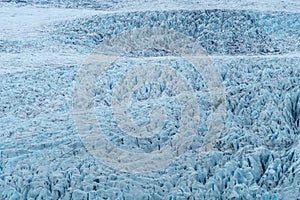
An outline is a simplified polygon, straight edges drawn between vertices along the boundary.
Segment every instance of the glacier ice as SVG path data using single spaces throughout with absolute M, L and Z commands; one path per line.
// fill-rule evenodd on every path
M 0 199 L 173 199 L 297 199 L 300 195 L 300 148 L 299 144 L 300 98 L 300 45 L 299 12 L 219 9 L 195 10 L 174 10 L 160 11 L 109 12 L 92 15 L 79 15 L 71 19 L 55 20 L 41 28 L 31 30 L 15 39 L 0 35 Z M 198 133 L 191 149 L 179 157 L 164 170 L 143 174 L 130 174 L 117 171 L 97 162 L 81 142 L 71 113 L 73 88 L 80 65 L 77 61 L 86 57 L 102 41 L 126 30 L 145 26 L 162 27 L 178 31 L 194 38 L 207 51 L 219 72 L 226 90 L 226 108 L 227 114 L 225 127 L 212 151 L 204 157 L 200 157 L 195 150 L 203 143 L 203 136 L 207 130 L 207 122 L 211 109 L 207 87 L 201 76 L 185 61 L 172 57 L 165 52 L 151 50 L 132 53 L 131 57 L 152 55 L 154 59 L 147 62 L 158 62 L 169 65 L 184 75 L 192 85 L 201 111 Z M 134 62 L 126 59 L 112 64 L 98 81 L 95 97 L 98 122 L 105 131 L 107 138 L 115 145 L 128 151 L 147 152 L 165 145 L 176 131 L 178 110 L 176 100 L 165 99 L 160 103 L 165 105 L 169 122 L 164 131 L 150 139 L 137 139 L 119 131 L 117 125 L 112 118 L 110 107 L 111 90 L 128 69 L 143 61 L 138 59 Z M 142 125 L 150 120 L 142 115 L 148 111 L 141 100 L 156 99 L 142 89 L 135 93 L 134 105 L 130 108 L 131 115 Z M 7 7 L 21 7 L 20 11 L 26 9 L 27 4 L 47 12 L 57 1 L 50 1 L 43 5 L 37 1 L 25 1 L 18 3 L 1 3 L 0 9 Z M 106 9 L 105 5 L 95 1 L 91 2 L 79 1 L 73 4 L 63 0 L 63 7 L 80 8 Z M 159 95 L 161 91 L 154 88 L 154 95 Z M 113 6 L 109 2 L 106 7 Z

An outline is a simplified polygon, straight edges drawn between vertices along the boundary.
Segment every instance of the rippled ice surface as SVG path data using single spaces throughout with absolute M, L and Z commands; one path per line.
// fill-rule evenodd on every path
M 297 199 L 300 195 L 300 146 L 299 141 L 300 117 L 300 6 L 298 1 L 289 1 L 274 3 L 249 1 L 241 2 L 232 0 L 223 5 L 221 1 L 203 2 L 186 1 L 169 3 L 161 0 L 152 2 L 144 1 L 43 1 L 26 0 L 0 2 L 0 186 L 0 199 L 270 199 Z M 94 93 L 97 122 L 110 142 L 118 148 L 131 152 L 149 153 L 170 144 L 180 125 L 180 106 L 177 100 L 170 95 L 163 99 L 159 98 L 167 93 L 160 84 L 148 83 L 133 92 L 131 104 L 127 107 L 132 120 L 139 126 L 146 126 L 150 122 L 149 109 L 154 105 L 159 104 L 165 106 L 166 122 L 161 131 L 149 138 L 135 138 L 120 130 L 111 110 L 112 91 L 129 70 L 141 65 L 156 63 L 168 66 L 177 71 L 186 79 L 194 90 L 200 112 L 199 116 L 200 120 L 195 139 L 190 147 L 163 170 L 139 174 L 122 172 L 97 161 L 81 140 L 72 113 L 74 88 L 80 68 L 86 59 L 99 44 L 125 31 L 144 27 L 160 27 L 173 30 L 193 38 L 206 52 L 217 69 L 226 93 L 226 115 L 224 128 L 212 149 L 206 156 L 199 156 L 198 150 L 208 129 L 208 122 L 214 109 L 209 100 L 210 96 L 207 84 L 199 72 L 195 71 L 192 65 L 181 58 L 175 57 L 169 52 L 153 49 L 145 49 L 138 52 L 131 52 L 130 58 L 121 59 L 110 65 L 98 80 Z

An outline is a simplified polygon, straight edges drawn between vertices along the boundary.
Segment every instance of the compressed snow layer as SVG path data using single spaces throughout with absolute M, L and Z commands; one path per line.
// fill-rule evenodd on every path
M 211 1 L 203 0 L 173 0 L 171 2 L 164 0 L 117 0 L 119 1 L 111 0 L 78 0 L 74 1 L 70 0 L 45 0 L 41 1 L 37 0 L 3 0 L 12 3 L 10 4 L 20 6 L 29 5 L 33 5 L 38 7 L 73 8 L 100 10 L 119 12 L 140 11 L 152 10 L 156 11 L 167 10 L 194 10 L 217 9 L 244 10 L 251 10 L 274 11 L 299 12 L 300 8 L 300 4 L 298 0 L 275 0 L 271 1 L 267 0 L 246 0 L 242 1 L 238 0 L 209 0 Z
M 126 13 L 104 13 L 96 10 L 50 8 L 54 5 L 60 5 L 55 1 L 48 1 L 48 4 L 38 5 L 47 8 L 36 8 L 37 1 L 27 1 L 31 8 L 22 4 L 1 3 L 1 17 L 0 46 L 0 199 L 116 199 L 281 199 L 297 199 L 300 195 L 300 148 L 299 144 L 300 104 L 300 31 L 299 27 L 300 15 L 294 2 L 278 4 L 264 7 L 263 11 L 254 11 L 257 7 L 253 4 L 243 4 L 249 11 L 239 9 L 223 10 L 205 10 L 205 8 L 219 8 L 214 4 L 194 3 L 189 5 L 207 5 L 203 9 L 163 11 L 131 12 L 129 7 Z M 165 105 L 169 123 L 167 128 L 149 140 L 144 139 L 136 140 L 131 136 L 114 130 L 114 126 L 110 120 L 110 94 L 106 86 L 114 86 L 125 74 L 126 70 L 144 62 L 141 55 L 150 53 L 147 63 L 161 62 L 177 70 L 190 80 L 195 92 L 200 109 L 201 121 L 194 146 L 179 157 L 164 170 L 156 172 L 141 174 L 122 173 L 96 161 L 81 142 L 72 114 L 73 90 L 77 73 L 83 61 L 99 43 L 125 30 L 149 26 L 158 26 L 178 31 L 194 38 L 208 53 L 219 72 L 226 91 L 226 123 L 221 135 L 213 149 L 207 156 L 200 158 L 194 149 L 202 145 L 202 135 L 207 131 L 207 120 L 211 111 L 206 84 L 198 73 L 193 73 L 189 64 L 164 52 L 133 52 L 134 59 L 122 60 L 110 66 L 99 79 L 95 93 L 96 109 L 99 123 L 110 141 L 119 148 L 137 152 L 141 151 L 148 152 L 166 145 L 178 125 L 176 118 L 179 110 L 176 99 L 157 102 L 155 97 L 142 92 L 135 93 L 135 104 L 129 109 L 134 120 L 141 126 L 150 120 L 144 115 L 147 111 L 142 100 L 147 100 Z M 88 4 L 63 1 L 63 7 L 82 8 L 86 7 L 99 9 L 106 6 L 96 1 Z M 123 1 L 115 4 L 116 10 L 125 5 L 130 2 Z M 159 4 L 163 10 L 163 5 L 176 7 L 176 3 L 172 4 Z M 282 12 L 290 9 L 293 13 Z M 108 7 L 101 10 L 114 10 Z M 177 3 L 183 6 L 189 3 Z M 59 16 L 52 19 L 54 13 Z M 107 5 L 114 5 L 111 1 Z

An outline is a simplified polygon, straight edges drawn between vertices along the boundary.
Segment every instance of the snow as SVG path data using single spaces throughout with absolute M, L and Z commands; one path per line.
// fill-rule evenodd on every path
M 28 0 L 0 2 L 0 199 L 278 199 L 297 199 L 300 195 L 300 145 L 299 141 L 300 119 L 300 6 L 298 1 L 239 1 L 235 0 L 193 1 L 121 1 L 58 1 L 52 0 L 44 1 Z M 195 92 L 195 100 L 199 110 L 199 125 L 191 145 L 164 168 L 142 173 L 123 172 L 99 160 L 82 140 L 74 112 L 74 95 L 80 71 L 90 56 L 96 53 L 95 49 L 108 40 L 113 39 L 121 32 L 142 27 L 162 27 L 191 37 L 201 46 L 217 71 L 226 95 L 226 115 L 224 127 L 212 148 L 205 155 L 201 150 L 215 106 L 211 101 L 208 78 L 187 60 L 174 56 L 171 52 L 154 49 L 135 51 L 108 66 L 95 82 L 94 100 L 97 123 L 107 140 L 117 148 L 134 153 L 148 153 L 169 145 L 180 126 L 180 110 L 182 102 L 172 96 L 172 90 L 164 85 L 163 81 L 138 83 L 128 105 L 128 114 L 135 125 L 143 125 L 149 128 L 152 122 L 157 124 L 155 131 L 162 127 L 161 131 L 140 139 L 132 132 L 128 134 L 126 124 L 118 124 L 119 118 L 114 116 L 114 95 L 121 94 L 127 83 L 134 79 L 136 74 L 143 75 L 138 67 L 146 71 L 148 65 L 169 67 L 176 79 L 185 80 Z M 110 159 L 120 159 L 117 154 Z M 160 70 L 154 67 L 154 75 Z

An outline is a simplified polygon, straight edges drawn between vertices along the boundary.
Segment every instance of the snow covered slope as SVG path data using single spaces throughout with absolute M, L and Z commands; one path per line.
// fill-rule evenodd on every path
M 273 2 L 265 1 L 175 1 L 169 2 L 161 0 L 153 1 L 60 1 L 52 0 L 46 1 L 27 0 L 0 2 L 0 199 L 275 199 L 297 199 L 300 195 L 300 145 L 299 141 L 300 123 L 300 3 L 295 0 Z M 181 124 L 181 102 L 161 83 L 148 82 L 133 92 L 128 110 L 133 121 L 140 126 L 147 126 L 152 119 L 150 110 L 155 104 L 165 107 L 166 118 L 161 131 L 148 138 L 133 137 L 130 132 L 122 131 L 113 113 L 113 91 L 120 86 L 127 73 L 141 66 L 151 65 L 167 66 L 181 74 L 181 78 L 187 81 L 194 92 L 197 105 L 199 121 L 192 144 L 165 168 L 143 173 L 133 173 L 123 172 L 96 159 L 88 146 L 83 142 L 77 122 L 74 118 L 74 95 L 80 70 L 89 57 L 95 53 L 94 49 L 125 31 L 149 27 L 158 27 L 177 32 L 193 39 L 203 50 L 217 70 L 226 95 L 224 126 L 212 148 L 206 155 L 199 154 L 215 108 L 210 101 L 212 95 L 207 78 L 186 60 L 161 49 L 144 49 L 132 52 L 112 64 L 98 77 L 93 95 L 98 125 L 111 143 L 118 148 L 130 152 L 148 154 L 169 145 L 178 134 Z M 112 159 L 119 159 L 118 155 L 112 155 Z

